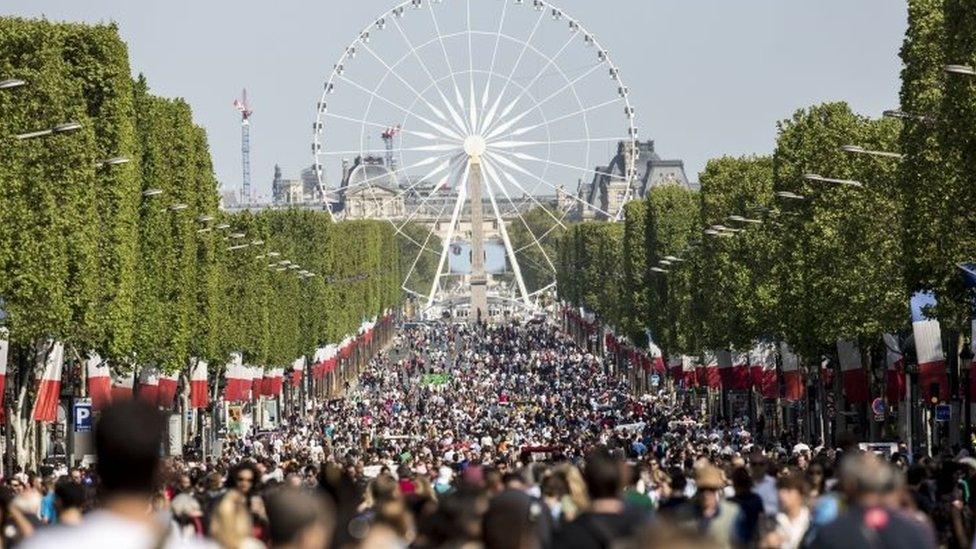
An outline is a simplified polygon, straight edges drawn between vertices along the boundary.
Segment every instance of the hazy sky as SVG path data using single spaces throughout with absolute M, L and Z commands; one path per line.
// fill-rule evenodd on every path
M 788 117 L 795 109 L 828 100 L 847 100 L 856 111 L 874 116 L 896 105 L 900 62 L 897 56 L 906 24 L 905 3 L 897 0 L 556 0 L 565 11 L 583 22 L 612 52 L 637 108 L 642 138 L 653 138 L 662 156 L 683 159 L 693 181 L 709 157 L 771 152 L 778 120 Z M 247 87 L 255 113 L 252 120 L 252 180 L 257 192 L 268 193 L 274 164 L 281 163 L 286 176 L 294 176 L 311 162 L 309 145 L 316 101 L 334 63 L 362 27 L 395 4 L 392 0 L 313 1 L 268 0 L 3 0 L 0 10 L 3 15 L 42 16 L 55 20 L 117 22 L 129 47 L 133 71 L 145 73 L 156 94 L 185 97 L 193 107 L 196 121 L 208 130 L 217 176 L 226 188 L 240 185 L 240 125 L 231 102 Z

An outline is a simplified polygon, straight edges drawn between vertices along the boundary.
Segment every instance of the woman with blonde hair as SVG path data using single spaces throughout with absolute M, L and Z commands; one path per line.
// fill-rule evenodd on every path
M 262 543 L 253 537 L 253 525 L 245 497 L 237 491 L 230 490 L 218 503 L 212 514 L 210 522 L 210 536 L 225 549 L 259 549 L 264 547 Z

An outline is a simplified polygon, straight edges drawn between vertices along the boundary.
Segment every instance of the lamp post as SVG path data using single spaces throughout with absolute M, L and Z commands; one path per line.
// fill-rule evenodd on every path
M 971 442 L 972 423 L 971 418 L 971 389 L 970 391 L 971 376 L 974 354 L 970 346 L 964 346 L 959 354 L 959 364 L 963 379 L 963 385 L 964 405 L 963 409 L 964 419 L 965 437 L 964 444 L 968 447 Z
M 15 78 L 9 78 L 0 80 L 0 90 L 12 89 L 26 85 L 26 83 L 24 80 Z
M 944 67 L 946 73 L 951 74 L 961 75 L 968 76 L 976 76 L 976 70 L 973 66 L 969 65 L 959 64 L 949 64 Z
M 858 181 L 843 179 L 825 177 L 821 175 L 813 173 L 803 173 L 803 178 L 809 181 L 829 183 L 855 187 L 863 187 L 862 183 Z

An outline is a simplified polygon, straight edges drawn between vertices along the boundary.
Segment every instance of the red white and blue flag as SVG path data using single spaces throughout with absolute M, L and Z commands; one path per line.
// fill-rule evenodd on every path
M 107 361 L 103 360 L 98 353 L 90 351 L 85 362 L 88 394 L 91 399 L 93 408 L 97 410 L 103 409 L 110 405 L 112 400 L 112 384 L 110 367 Z
M 191 358 L 191 361 L 194 365 L 191 372 L 190 379 L 190 408 L 205 408 L 209 403 L 209 396 L 207 372 L 208 365 L 207 362 L 201 359 L 196 359 L 195 364 Z
M 64 359 L 64 345 L 60 342 L 47 342 L 49 350 L 45 359 L 44 369 L 38 382 L 37 392 L 32 415 L 33 420 L 50 423 L 56 421 Z
M 784 399 L 793 402 L 803 399 L 805 396 L 805 384 L 799 366 L 799 358 L 788 344 L 783 341 L 780 345 L 780 352 L 782 359 L 782 367 L 784 382 Z
M 894 404 L 904 399 L 906 392 L 906 383 L 904 367 L 904 358 L 899 346 L 898 338 L 892 334 L 884 334 L 883 339 L 886 350 L 886 398 L 889 404 Z
M 919 292 L 912 297 L 910 307 L 919 373 L 918 379 L 923 398 L 927 401 L 935 396 L 944 402 L 949 400 L 949 388 L 945 356 L 942 344 L 940 324 L 937 320 L 931 319 L 924 313 L 927 308 L 936 304 L 936 299 L 933 293 L 926 292 Z
M 856 342 L 845 340 L 837 340 L 838 355 L 842 377 L 844 392 L 848 402 L 855 403 L 865 403 L 869 401 L 869 393 L 867 376 L 862 363 L 860 350 Z

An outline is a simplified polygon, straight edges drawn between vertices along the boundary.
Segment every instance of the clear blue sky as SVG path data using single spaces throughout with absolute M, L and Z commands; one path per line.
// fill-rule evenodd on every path
M 682 158 L 692 180 L 710 157 L 771 152 L 775 137 L 775 123 L 798 108 L 827 100 L 847 100 L 857 112 L 875 116 L 897 104 L 899 60 L 897 55 L 906 25 L 906 5 L 898 0 L 561 0 L 555 2 L 581 21 L 612 51 L 638 112 L 642 138 L 654 138 L 662 156 Z M 274 163 L 280 163 L 289 177 L 311 162 L 309 146 L 315 102 L 336 59 L 361 28 L 395 3 L 389 0 L 268 1 L 264 0 L 5 0 L 0 6 L 2 15 L 43 16 L 55 20 L 117 22 L 129 47 L 133 71 L 145 73 L 157 94 L 185 97 L 193 107 L 196 120 L 208 130 L 217 176 L 226 188 L 240 185 L 240 127 L 231 103 L 246 86 L 255 112 L 252 129 L 252 176 L 257 192 L 269 192 Z

